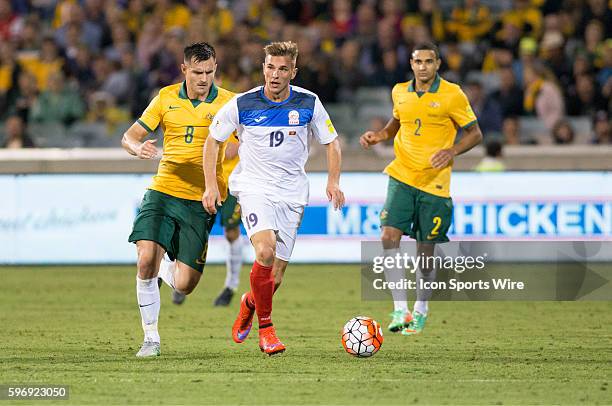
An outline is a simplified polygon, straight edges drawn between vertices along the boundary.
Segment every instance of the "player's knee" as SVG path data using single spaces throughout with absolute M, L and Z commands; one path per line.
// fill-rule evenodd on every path
M 151 254 L 145 253 L 141 253 L 138 257 L 137 262 L 138 276 L 142 279 L 148 279 L 153 278 L 155 275 L 156 277 L 157 265 L 155 262 L 155 256 Z
M 275 249 L 267 244 L 261 244 L 255 247 L 256 255 L 256 260 L 260 263 L 265 266 L 272 266 L 275 256 Z
M 399 247 L 399 245 L 401 238 L 401 234 L 388 229 L 389 228 L 383 228 L 381 238 L 383 245 L 384 248 L 395 248 Z
M 188 295 L 193 292 L 197 284 L 190 281 L 184 282 L 179 282 L 177 281 L 175 285 L 175 290 L 180 293 L 186 295 Z

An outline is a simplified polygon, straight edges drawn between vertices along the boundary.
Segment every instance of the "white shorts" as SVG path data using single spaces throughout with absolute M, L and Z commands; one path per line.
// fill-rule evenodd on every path
M 304 212 L 304 206 L 275 199 L 266 195 L 260 194 L 249 194 L 242 192 L 238 194 L 238 202 L 241 208 L 242 221 L 247 233 L 249 239 L 257 232 L 265 230 L 271 230 L 275 231 L 276 237 L 276 257 L 284 261 L 289 261 L 293 250 L 297 234 Z

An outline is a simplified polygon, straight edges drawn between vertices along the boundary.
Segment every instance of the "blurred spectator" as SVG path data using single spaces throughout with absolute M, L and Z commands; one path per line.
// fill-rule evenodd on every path
M 25 123 L 19 115 L 10 115 L 5 122 L 5 128 L 6 138 L 2 146 L 4 148 L 10 149 L 31 148 L 35 146 L 34 143 L 26 131 L 26 127 Z
M 500 172 L 505 171 L 506 167 L 504 163 L 502 158 L 503 152 L 503 147 L 501 143 L 494 139 L 490 139 L 485 144 L 485 150 L 486 154 L 484 158 L 477 164 L 474 170 L 480 172 Z
M 555 144 L 560 145 L 571 144 L 574 142 L 575 134 L 574 130 L 571 124 L 566 120 L 561 120 L 554 125 L 552 132 L 552 137 Z
M 359 43 L 354 40 L 349 40 L 344 43 L 339 52 L 339 54 L 336 60 L 335 74 L 338 79 L 340 87 L 339 90 L 339 99 L 342 101 L 352 101 L 354 92 L 357 88 L 365 83 L 365 79 L 358 62 L 360 47 Z
M 13 10 L 10 0 L 0 0 L 0 40 L 5 41 L 13 40 L 16 36 L 21 27 L 22 20 Z
M 605 28 L 605 37 L 608 38 L 612 37 L 612 24 L 609 23 L 612 21 L 612 10 L 607 0 L 587 0 L 584 8 L 582 12 L 582 20 L 579 26 L 583 28 L 587 26 L 587 23 L 593 20 L 598 20 Z M 583 31 L 578 33 L 582 35 Z
M 513 0 L 510 9 L 502 13 L 501 18 L 502 29 L 497 34 L 499 39 L 503 35 L 502 31 L 511 27 L 516 27 L 520 36 L 526 36 L 534 38 L 539 38 L 542 26 L 542 16 L 540 10 L 532 5 L 529 0 Z
M 54 123 L 69 125 L 85 116 L 85 107 L 78 92 L 65 83 L 65 79 L 61 71 L 50 75 L 48 89 L 42 92 L 33 105 L 30 111 L 30 121 L 43 124 Z
M 503 118 L 511 116 L 519 116 L 523 114 L 523 91 L 516 81 L 513 70 L 509 67 L 504 67 L 499 70 L 500 87 L 491 94 L 491 99 L 495 100 L 500 105 Z
M 160 87 L 169 85 L 176 82 L 181 75 L 180 66 L 183 61 L 183 45 L 185 33 L 182 29 L 176 28 L 164 34 L 165 38 L 163 47 L 153 57 L 150 66 L 150 83 L 154 86 Z
M 222 38 L 232 35 L 232 32 L 234 28 L 234 19 L 230 10 L 225 7 L 225 3 L 217 0 L 202 0 L 200 5 L 197 8 L 198 15 L 202 17 L 202 26 L 207 27 L 213 27 L 217 35 Z M 186 29 L 190 27 L 183 26 L 182 28 Z
M 575 85 L 574 83 L 568 90 L 567 104 L 568 108 L 568 115 L 576 116 L 583 115 L 591 115 L 597 111 L 607 108 L 607 104 L 596 85 L 594 80 L 589 74 L 581 74 L 576 77 Z
M 445 37 L 445 31 L 443 13 L 436 0 L 418 0 L 418 5 L 419 11 L 418 15 L 431 34 L 433 40 L 440 42 L 444 41 Z M 404 24 L 405 20 L 401 23 Z
M 97 24 L 91 21 L 86 20 L 83 10 L 79 4 L 75 2 L 70 2 L 64 1 L 58 7 L 62 24 L 55 32 L 55 39 L 58 45 L 64 49 L 67 47 L 67 36 L 69 29 L 75 29 L 80 42 L 88 46 L 90 50 L 98 52 L 102 44 L 103 34 L 102 28 L 98 24 L 102 23 L 102 20 Z
M 377 86 L 383 86 L 392 87 L 396 84 L 407 80 L 407 73 L 408 71 L 406 67 L 399 64 L 397 53 L 394 49 L 388 49 L 383 53 L 382 60 L 382 66 L 377 69 L 367 82 L 368 85 Z
M 119 124 L 127 122 L 130 118 L 130 116 L 128 112 L 116 106 L 115 101 L 112 95 L 108 93 L 100 91 L 101 92 L 94 92 L 90 97 L 89 102 L 90 104 L 86 119 L 88 123 L 106 124 L 106 128 L 107 134 L 114 134 Z
M 21 71 L 21 67 L 17 62 L 15 56 L 15 50 L 13 44 L 9 42 L 1 42 L 0 47 L 0 120 L 3 118 L 4 114 L 8 109 L 9 97 L 9 91 L 14 87 L 18 80 L 19 75 Z
M 163 18 L 163 31 L 170 31 L 176 29 L 187 30 L 190 24 L 191 18 L 190 9 L 180 2 L 173 0 L 159 0 L 154 3 L 153 15 L 158 16 Z
M 446 29 L 447 33 L 454 35 L 457 40 L 461 42 L 476 42 L 487 35 L 492 26 L 493 22 L 489 8 L 485 5 L 481 5 L 479 0 L 463 0 L 460 5 L 454 6 L 450 19 L 446 25 Z
M 611 83 L 610 80 L 612 77 L 612 38 L 606 40 L 605 45 L 603 48 L 602 63 L 602 67 L 597 75 L 597 79 L 598 85 L 603 88 Z M 604 93 L 605 96 L 609 98 L 611 93 L 606 94 Z
M 519 46 L 519 59 L 512 62 L 512 66 L 516 80 L 516 81 L 519 86 L 523 86 L 523 71 L 524 67 L 528 65 L 532 65 L 536 60 L 537 48 L 537 42 L 531 38 L 529 37 L 521 39 Z
M 145 24 L 137 42 L 137 59 L 140 66 L 144 69 L 149 69 L 154 55 L 161 50 L 164 44 L 165 38 L 161 33 L 163 26 L 163 19 L 159 16 L 154 15 L 149 18 Z
M 45 90 L 49 82 L 49 77 L 53 74 L 60 72 L 64 65 L 64 61 L 59 55 L 58 47 L 52 38 L 48 37 L 42 40 L 41 47 L 40 56 L 26 62 L 22 61 L 23 68 L 28 71 L 36 77 L 36 85 L 39 90 Z
M 562 34 L 558 31 L 545 32 L 540 45 L 541 56 L 548 69 L 552 71 L 563 89 L 571 83 L 571 65 L 566 57 L 565 58 L 564 49 L 565 41 Z
M 12 42 L 16 44 L 20 60 L 21 59 L 29 59 L 37 57 L 40 51 L 41 29 L 40 21 L 36 15 L 29 15 L 25 20 L 23 26 L 18 35 Z
M 524 98 L 524 108 L 525 112 L 536 115 L 542 121 L 550 131 L 554 126 L 565 114 L 565 107 L 563 97 L 552 73 L 540 65 L 531 65 L 524 68 L 524 87 L 525 91 Z
M 331 4 L 331 13 L 332 17 L 331 19 L 335 38 L 341 41 L 349 38 L 354 33 L 356 22 L 355 18 L 353 14 L 352 7 L 350 0 L 333 0 Z
M 12 88 L 8 95 L 8 110 L 11 114 L 15 114 L 21 117 L 24 122 L 27 122 L 29 116 L 29 112 L 38 97 L 38 92 L 36 83 L 36 79 L 30 72 L 22 71 L 19 75 L 17 85 Z
M 520 122 L 518 118 L 512 116 L 504 119 L 502 126 L 502 132 L 504 139 L 504 143 L 507 145 L 517 145 L 521 143 L 520 138 Z
M 112 42 L 104 51 L 105 57 L 114 61 L 119 61 L 120 55 L 122 49 L 131 48 L 133 42 L 130 31 L 128 29 L 122 22 L 116 22 L 111 27 L 111 34 Z
M 602 61 L 602 54 L 604 43 L 605 28 L 603 23 L 597 20 L 593 20 L 588 23 L 585 30 L 584 39 L 585 48 L 593 62 L 594 66 L 601 67 Z
M 610 116 L 608 112 L 604 111 L 599 111 L 594 115 L 593 120 L 593 128 L 594 136 L 592 142 L 595 144 L 612 144 L 612 124 L 610 121 Z
M 486 95 L 481 83 L 477 81 L 470 81 L 464 89 L 472 108 L 478 119 L 478 123 L 485 137 L 497 134 L 501 134 L 503 116 L 501 107 L 497 100 Z
M 68 58 L 66 68 L 69 76 L 77 81 L 79 89 L 84 96 L 95 84 L 94 80 L 95 78 L 94 72 L 92 68 L 92 56 L 88 49 L 85 45 L 81 45 L 76 49 L 76 53 L 72 57 Z
M 382 0 L 379 2 L 381 14 L 379 25 L 383 25 L 388 26 L 392 28 L 393 36 L 394 41 L 398 39 L 400 35 L 403 10 L 403 3 L 399 0 Z

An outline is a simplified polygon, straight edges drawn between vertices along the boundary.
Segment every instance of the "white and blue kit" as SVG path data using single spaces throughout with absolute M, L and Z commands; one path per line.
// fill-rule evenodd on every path
M 290 86 L 289 98 L 281 102 L 273 102 L 265 96 L 262 85 L 242 94 L 238 94 L 218 111 L 211 125 L 209 135 L 221 142 L 226 141 L 236 129 L 240 143 L 238 152 L 240 160 L 229 179 L 230 193 L 237 197 L 242 210 L 242 220 L 249 237 L 262 230 L 275 230 L 277 239 L 276 257 L 286 261 L 290 259 L 299 225 L 308 200 L 309 188 L 305 167 L 308 156 L 308 142 L 310 134 L 321 144 L 330 144 L 337 136 L 328 114 L 316 94 L 296 86 Z

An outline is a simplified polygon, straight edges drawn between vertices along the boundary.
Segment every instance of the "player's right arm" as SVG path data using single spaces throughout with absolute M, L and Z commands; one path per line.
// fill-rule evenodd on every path
M 382 130 L 376 131 L 368 131 L 361 135 L 360 139 L 360 143 L 363 148 L 367 149 L 371 146 L 376 144 L 380 142 L 388 140 L 392 138 L 396 135 L 400 128 L 400 122 L 397 118 L 393 117 L 388 122 Z
M 142 159 L 148 159 L 155 158 L 158 154 L 158 150 L 154 144 L 158 140 L 147 140 L 143 142 L 143 140 L 149 133 L 154 131 L 157 127 L 161 119 L 161 106 L 160 97 L 158 94 L 151 102 L 140 118 L 124 133 L 121 143 L 123 147 L 128 153 Z
M 365 149 L 369 149 L 369 147 L 378 143 L 391 139 L 396 135 L 400 128 L 399 113 L 395 100 L 395 91 L 397 86 L 392 90 L 393 108 L 393 117 L 388 122 L 382 130 L 376 131 L 366 131 L 360 138 L 360 144 Z
M 237 104 L 235 96 L 218 111 L 209 129 L 209 135 L 204 143 L 203 156 L 203 167 L 205 182 L 205 189 L 202 199 L 203 208 L 209 213 L 214 215 L 217 211 L 217 206 L 221 205 L 221 195 L 217 183 L 216 168 L 220 147 L 231 135 L 238 127 L 239 123 Z

